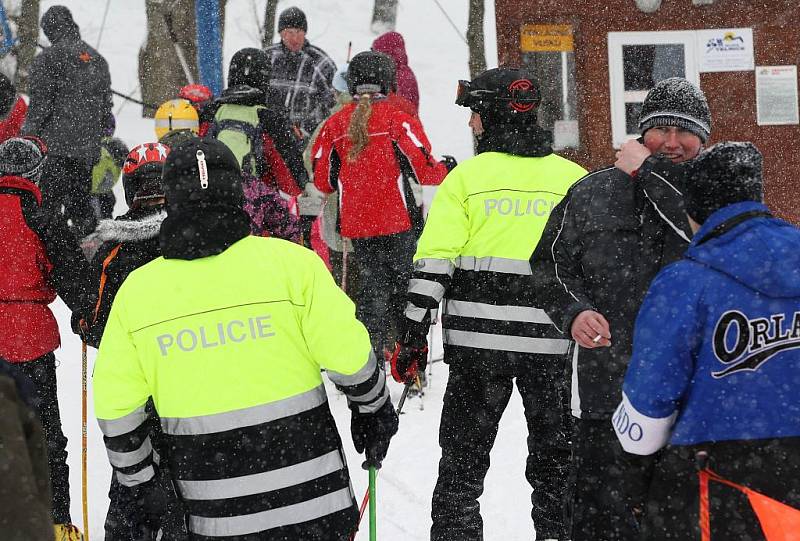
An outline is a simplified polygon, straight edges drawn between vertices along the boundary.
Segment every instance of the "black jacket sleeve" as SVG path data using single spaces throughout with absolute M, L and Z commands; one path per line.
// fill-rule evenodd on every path
M 655 210 L 671 232 L 687 243 L 691 240 L 692 234 L 684 208 L 683 197 L 686 181 L 680 167 L 663 158 L 652 156 L 645 160 L 636 176 L 636 180 L 642 189 L 647 201 Z
M 570 329 L 573 320 L 581 311 L 594 309 L 585 289 L 581 262 L 582 242 L 582 231 L 575 212 L 577 204 L 575 193 L 571 189 L 566 196 L 554 209 L 549 218 L 542 236 L 531 258 L 533 288 L 537 306 L 546 311 L 558 330 L 571 339 Z
M 27 135 L 39 135 L 43 127 L 53 114 L 55 101 L 58 90 L 58 79 L 63 71 L 59 63 L 51 61 L 52 55 L 49 50 L 45 50 L 33 60 L 30 71 L 29 82 L 29 106 L 22 132 Z
M 303 148 L 301 142 L 295 135 L 287 114 L 268 108 L 264 113 L 264 123 L 268 135 L 272 140 L 279 155 L 292 177 L 296 185 L 302 190 L 305 186 L 309 179 L 303 160 Z
M 87 289 L 90 272 L 88 263 L 73 234 L 68 228 L 63 216 L 59 214 L 48 214 L 30 198 L 24 198 L 23 203 L 23 211 L 26 222 L 42 241 L 53 268 L 50 278 L 50 282 L 55 289 L 57 293 L 73 312 L 80 309 L 93 302 L 94 294 Z

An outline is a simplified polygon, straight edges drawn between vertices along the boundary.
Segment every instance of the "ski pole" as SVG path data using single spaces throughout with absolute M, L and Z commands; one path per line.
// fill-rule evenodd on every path
M 187 80 L 189 84 L 195 84 L 195 79 L 191 71 L 182 47 L 179 42 L 173 26 L 172 14 L 168 12 L 163 14 L 165 23 L 167 27 L 169 38 L 173 45 L 177 57 Z
M 111 93 L 126 100 L 136 104 L 150 108 L 157 109 L 159 106 L 152 104 L 141 101 L 131 97 L 121 92 L 111 89 Z
M 377 537 L 377 520 L 376 483 L 377 470 L 375 466 L 369 466 L 369 484 L 368 488 L 369 502 L 369 525 L 370 541 L 376 541 Z
M 359 517 L 354 530 L 348 541 L 353 541 L 358 530 L 358 528 L 363 518 L 368 503 L 370 503 L 370 509 L 372 514 L 372 502 L 375 499 L 371 497 L 371 491 L 374 491 L 374 487 L 370 488 L 369 487 L 365 493 L 359 508 Z M 414 380 L 413 380 L 405 384 L 397 409 L 397 415 L 399 416 L 402 412 L 403 407 L 411 387 L 414 383 Z M 371 471 L 375 467 L 370 467 Z M 370 478 L 371 484 L 374 483 Z
M 84 540 L 89 541 L 88 501 L 87 462 L 87 361 L 87 343 L 84 336 L 82 339 L 82 361 L 81 365 L 82 389 L 82 419 L 81 459 L 82 489 L 82 507 L 84 534 Z

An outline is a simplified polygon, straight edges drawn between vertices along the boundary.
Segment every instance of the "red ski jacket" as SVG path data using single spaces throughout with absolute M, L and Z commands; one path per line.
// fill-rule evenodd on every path
M 348 153 L 352 145 L 348 132 L 351 117 L 358 104 L 349 103 L 326 121 L 321 130 L 312 150 L 315 186 L 324 193 L 339 191 L 341 232 L 344 237 L 359 238 L 389 235 L 409 230 L 412 225 L 408 208 L 416 204 L 404 170 L 412 174 L 420 185 L 439 185 L 447 174 L 446 166 L 432 156 L 430 144 L 418 120 L 396 108 L 383 99 L 373 101 L 371 114 L 367 123 L 369 142 L 353 162 L 348 159 Z
M 0 121 L 0 143 L 10 138 L 18 136 L 26 117 L 28 107 L 23 98 L 19 96 L 11 110 L 5 118 Z
M 0 274 L 0 358 L 13 362 L 22 362 L 35 359 L 56 349 L 60 344 L 60 337 L 56 320 L 48 305 L 56 299 L 56 290 L 47 282 L 53 266 L 48 258 L 43 241 L 27 224 L 23 211 L 22 197 L 32 194 L 37 204 L 41 205 L 41 193 L 33 183 L 24 178 L 7 176 L 0 178 L 0 266 L 3 270 Z

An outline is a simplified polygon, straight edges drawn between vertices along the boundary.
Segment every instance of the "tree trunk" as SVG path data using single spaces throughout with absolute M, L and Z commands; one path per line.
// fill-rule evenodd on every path
M 276 11 L 278 3 L 278 0 L 267 0 L 265 10 L 264 22 L 261 42 L 262 44 L 262 48 L 265 48 L 272 44 L 274 38 L 275 32 Z
M 198 83 L 197 51 L 194 0 L 173 0 L 165 2 L 160 0 L 146 0 L 145 6 L 146 10 L 148 31 L 146 43 L 139 51 L 139 78 L 143 103 L 157 106 L 168 100 L 176 97 L 180 88 L 190 82 L 180 61 L 167 24 L 170 19 L 175 40 L 184 54 L 190 76 Z M 224 21 L 226 0 L 219 0 L 220 9 L 221 36 L 224 36 Z M 142 116 L 151 117 L 155 114 L 155 108 L 144 106 Z
M 40 4 L 39 0 L 23 0 L 21 3 L 21 11 L 17 23 L 17 34 L 19 42 L 16 48 L 16 54 L 17 60 L 15 81 L 18 92 L 27 93 L 28 89 L 28 80 L 30 67 L 36 52 L 37 42 L 39 34 L 39 18 Z
M 484 20 L 484 0 L 469 0 L 469 5 L 468 24 L 466 36 L 468 44 L 469 56 L 469 70 L 471 78 L 475 78 L 477 75 L 486 70 L 486 64 L 485 47 L 483 26 Z
M 374 0 L 374 4 L 371 29 L 375 34 L 381 34 L 395 30 L 398 0 Z

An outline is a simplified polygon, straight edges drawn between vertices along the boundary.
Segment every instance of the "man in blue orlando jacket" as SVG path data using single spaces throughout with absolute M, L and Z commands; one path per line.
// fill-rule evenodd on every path
M 622 446 L 629 454 L 650 455 L 667 445 L 659 459 L 650 488 L 644 528 L 646 539 L 699 540 L 699 486 L 695 460 L 697 451 L 706 451 L 717 474 L 794 507 L 800 507 L 800 278 L 800 230 L 772 216 L 762 201 L 762 156 L 750 143 L 719 143 L 686 165 L 689 190 L 685 194 L 685 207 L 696 235 L 682 260 L 662 270 L 651 285 L 636 322 L 633 355 L 624 381 L 622 401 L 612 421 Z M 745 497 L 730 486 L 710 484 L 711 528 L 715 539 L 765 539 Z

